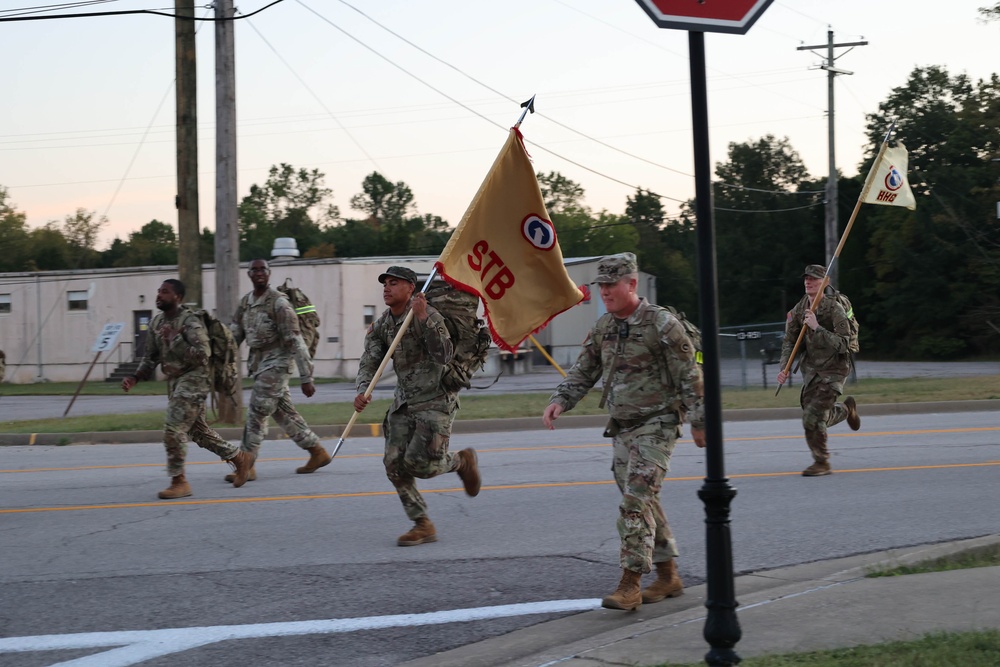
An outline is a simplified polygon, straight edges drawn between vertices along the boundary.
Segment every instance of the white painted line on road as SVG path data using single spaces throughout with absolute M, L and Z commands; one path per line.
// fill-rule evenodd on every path
M 577 600 L 559 600 L 412 614 L 277 623 L 164 629 L 160 630 L 103 632 L 0 638 L 0 653 L 102 648 L 118 647 L 101 653 L 54 664 L 53 667 L 127 667 L 158 657 L 177 653 L 201 646 L 227 640 L 314 634 L 328 634 L 484 620 L 526 615 L 590 611 L 600 607 L 600 599 L 581 599 Z

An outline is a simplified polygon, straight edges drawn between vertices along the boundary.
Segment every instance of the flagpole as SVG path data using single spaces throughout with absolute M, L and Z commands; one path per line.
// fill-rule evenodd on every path
M 868 174 L 858 199 L 832 258 L 826 270 L 824 277 L 817 294 L 810 307 L 811 311 L 815 312 L 824 295 L 825 289 L 829 282 L 829 275 L 836 263 L 861 207 L 867 197 L 871 187 L 873 178 L 877 172 L 887 147 L 888 142 L 895 128 L 895 121 L 893 121 L 882 143 Z M 788 374 L 803 340 L 806 327 L 803 325 L 783 372 Z M 779 394 L 783 384 L 779 384 L 775 393 L 775 398 Z
M 366 399 L 370 397 L 387 364 L 412 321 L 413 313 L 412 308 L 409 309 L 390 346 L 364 393 Z M 331 458 L 335 457 L 351 430 L 360 412 L 356 410 L 345 427 L 343 432 L 331 454 Z M 437 271 L 436 265 L 431 271 L 420 292 L 426 292 L 429 285 L 436 275 Z
M 413 311 L 410 309 L 399 328 L 387 352 L 376 371 L 364 394 L 365 398 L 369 398 L 396 348 L 412 321 Z M 345 427 L 343 432 L 331 453 L 331 458 L 336 456 L 350 432 L 360 412 L 356 410 Z M 524 110 L 513 128 L 518 128 L 528 113 L 534 113 L 534 106 L 535 94 L 529 99 L 520 105 Z M 420 291 L 425 292 L 431 282 L 438 272 L 435 264 L 423 287 Z

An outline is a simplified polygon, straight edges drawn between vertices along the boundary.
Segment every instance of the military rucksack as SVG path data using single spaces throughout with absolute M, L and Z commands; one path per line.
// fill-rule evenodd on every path
M 850 333 L 848 345 L 849 351 L 853 354 L 860 352 L 859 341 L 859 323 L 855 316 L 852 304 L 848 297 L 841 292 L 828 288 L 833 292 L 832 296 L 838 301 L 845 311 L 850 327 Z
M 703 364 L 702 339 L 702 335 L 700 329 L 694 323 L 687 319 L 685 313 L 678 310 L 671 306 L 664 306 L 668 311 L 677 318 L 682 325 L 686 334 L 691 341 L 695 351 L 695 361 L 699 364 Z
M 301 335 L 308 350 L 311 360 L 315 355 L 319 340 L 319 330 L 320 320 L 316 307 L 300 288 L 291 285 L 291 277 L 276 289 L 287 297 L 297 315 Z
M 462 389 L 470 388 L 473 376 L 484 367 L 492 339 L 484 321 L 478 317 L 479 296 L 458 289 L 441 280 L 432 282 L 425 292 L 428 303 L 442 314 L 454 347 L 454 354 L 446 369 L 442 378 L 442 385 L 446 390 L 456 392 Z
M 213 404 L 218 405 L 223 399 L 231 401 L 239 383 L 239 377 L 237 365 L 239 356 L 238 347 L 235 340 L 228 326 L 219 320 L 212 314 L 204 310 L 194 310 L 195 314 L 200 317 L 207 331 L 210 344 L 209 367 L 210 388 L 213 395 Z

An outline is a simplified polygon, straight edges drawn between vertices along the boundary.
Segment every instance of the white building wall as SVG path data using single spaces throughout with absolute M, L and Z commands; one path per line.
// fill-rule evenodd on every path
M 91 350 L 105 324 L 121 322 L 126 324 L 115 350 L 101 355 L 88 380 L 104 380 L 120 362 L 131 360 L 137 325 L 135 312 L 144 310 L 156 315 L 155 294 L 164 279 L 177 277 L 177 268 L 172 266 L 77 271 L 0 274 L 0 295 L 10 294 L 10 313 L 0 313 L 0 348 L 7 354 L 6 382 L 81 381 L 96 356 Z M 364 347 L 366 305 L 376 318 L 385 310 L 378 275 L 391 265 L 409 266 L 423 279 L 431 272 L 436 256 L 306 260 L 272 260 L 271 285 L 276 287 L 289 278 L 313 300 L 322 323 L 315 361 L 316 376 L 354 379 Z M 604 309 L 595 288 L 590 300 L 559 315 L 535 338 L 565 370 L 574 362 L 586 332 Z M 567 270 L 574 283 L 581 285 L 593 282 L 599 257 L 567 259 Z M 215 312 L 215 265 L 204 265 L 202 277 L 204 307 Z M 655 302 L 655 277 L 640 273 L 639 293 Z M 69 310 L 68 292 L 81 290 L 87 293 L 87 310 Z M 484 373 L 495 375 L 498 369 L 495 351 Z M 253 289 L 248 277 L 244 279 L 245 292 Z M 521 349 L 534 348 L 529 339 Z M 240 270 L 245 275 L 246 263 Z

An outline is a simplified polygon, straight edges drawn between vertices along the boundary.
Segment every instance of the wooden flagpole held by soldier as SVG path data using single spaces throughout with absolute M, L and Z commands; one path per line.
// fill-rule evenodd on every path
M 413 316 L 413 312 L 411 308 L 407 313 L 376 372 L 363 395 L 367 398 L 370 396 L 399 343 L 411 323 Z M 331 458 L 335 457 L 351 430 L 360 412 L 355 411 L 346 426 L 336 445 L 331 452 Z M 437 273 L 436 267 L 431 272 L 420 291 L 425 292 Z
M 829 282 L 829 276 L 835 265 L 862 205 L 866 200 L 874 178 L 878 172 L 884 155 L 888 146 L 888 142 L 894 130 L 895 123 L 893 121 L 882 143 L 870 170 L 848 223 L 826 270 L 826 274 L 810 307 L 811 311 L 815 312 L 824 295 L 825 290 Z M 783 372 L 788 375 L 804 337 L 806 327 L 802 327 Z M 774 396 L 779 394 L 783 384 L 779 384 Z
M 407 330 L 413 318 L 413 311 L 409 309 L 381 363 L 375 373 L 364 394 L 366 398 L 370 396 L 399 343 Z M 336 445 L 331 452 L 331 458 L 335 457 L 341 447 L 348 436 L 360 412 L 355 411 L 345 428 Z M 534 95 L 529 100 L 521 104 L 523 111 L 514 127 L 518 128 L 529 112 L 534 113 Z M 434 267 L 420 292 L 425 292 L 437 273 L 437 266 Z

